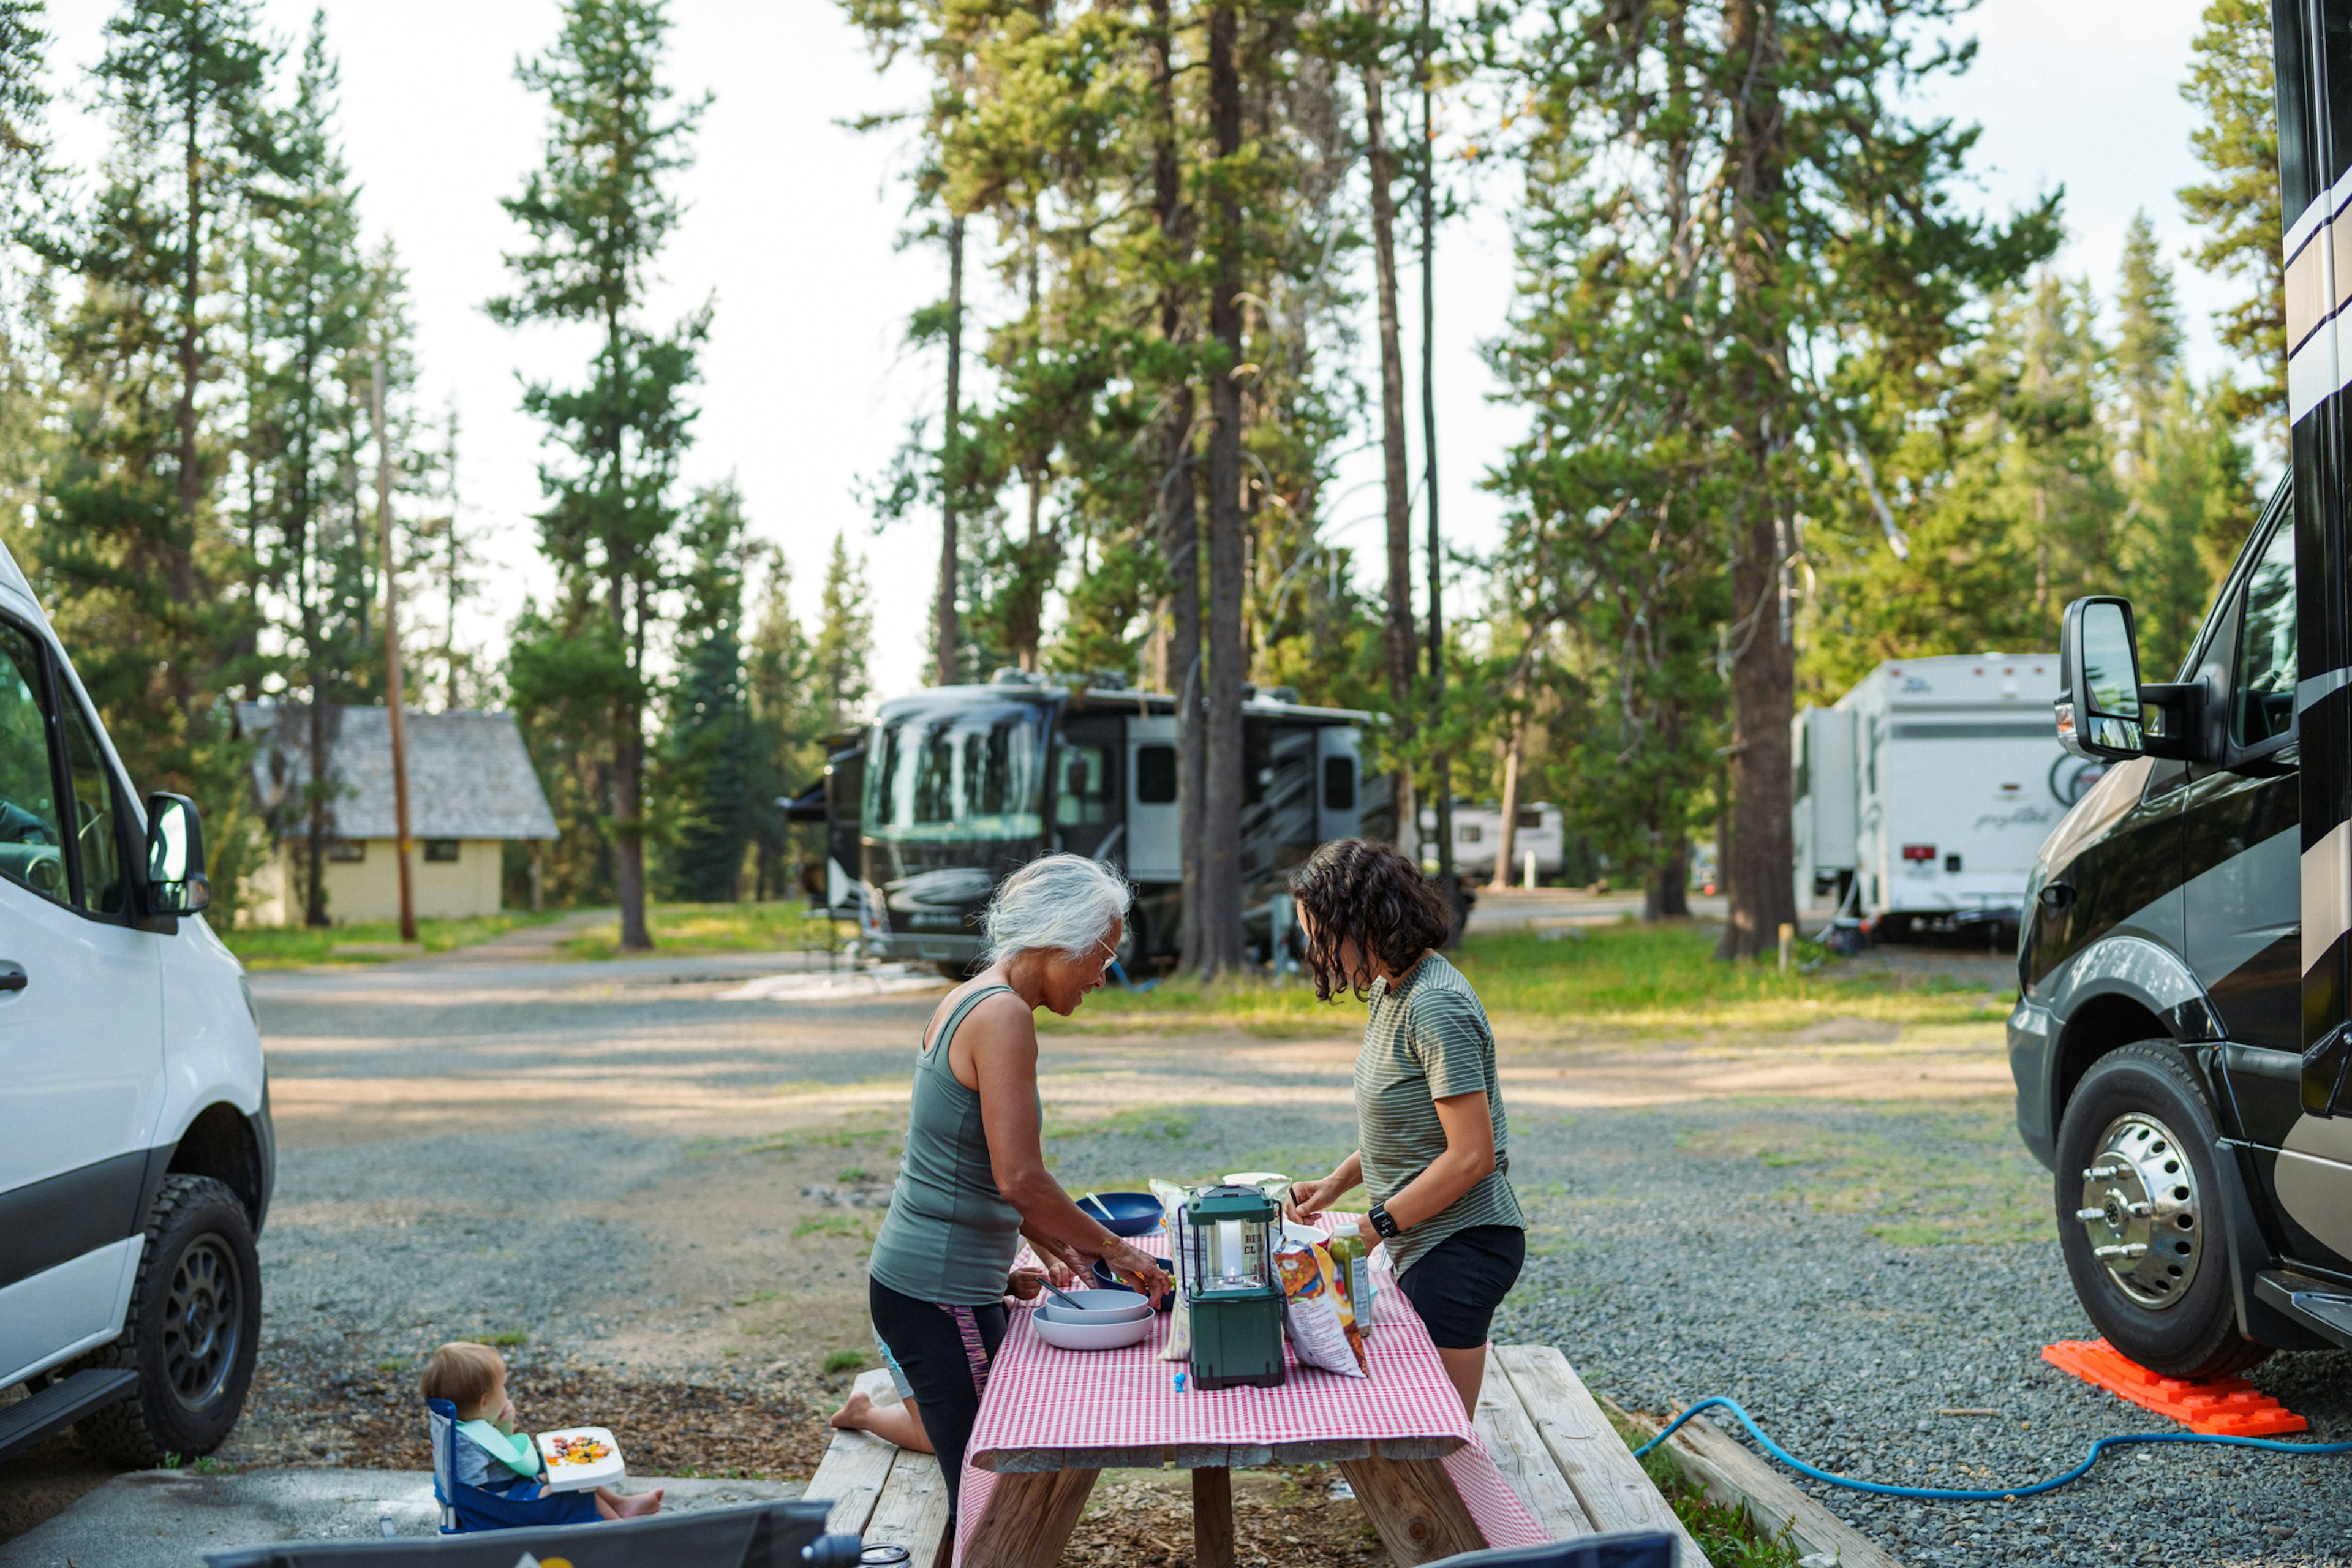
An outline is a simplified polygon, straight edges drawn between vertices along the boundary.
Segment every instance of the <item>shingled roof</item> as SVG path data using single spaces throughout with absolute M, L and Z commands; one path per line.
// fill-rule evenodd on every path
M 431 713 L 410 710 L 404 715 L 412 838 L 552 839 L 559 837 L 555 820 L 510 712 L 473 710 Z M 347 705 L 331 713 L 328 774 L 340 787 L 331 807 L 333 833 L 345 839 L 392 837 L 395 831 L 388 708 Z M 257 795 L 290 834 L 303 830 L 302 795 L 308 780 L 308 709 L 298 705 L 238 704 L 237 719 L 246 734 L 260 742 L 252 762 Z M 281 742 L 275 732 L 281 721 L 287 729 Z

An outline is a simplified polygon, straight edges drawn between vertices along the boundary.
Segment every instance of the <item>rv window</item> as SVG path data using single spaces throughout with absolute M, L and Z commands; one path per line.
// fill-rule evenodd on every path
M 1055 819 L 1057 826 L 1094 826 L 1105 823 L 1109 817 L 1108 774 L 1106 751 L 1100 746 L 1065 743 L 1060 753 L 1060 775 Z
M 2247 580 L 2231 700 L 2233 738 L 2240 746 L 2251 746 L 2287 732 L 2294 726 L 2296 676 L 2296 615 L 2293 528 L 2284 525 L 2275 531 L 2262 558 Z
M 1457 830 L 1457 842 L 1473 845 L 1483 841 L 1482 826 L 1474 824 L 1462 824 Z
M 1323 806 L 1328 811 L 1349 811 L 1356 808 L 1356 764 L 1354 759 L 1343 755 L 1325 758 L 1323 765 Z
M 1135 798 L 1139 805 L 1173 805 L 1178 799 L 1176 749 L 1167 745 L 1143 745 L 1135 752 Z
M 1515 818 L 1516 828 L 1525 830 L 1540 830 L 1543 826 L 1541 811 L 1529 809 L 1517 812 Z
M 1037 837 L 1041 832 L 1043 718 L 1028 704 L 958 704 L 898 717 L 876 727 L 878 747 L 868 754 L 865 831 L 879 839 L 902 841 L 997 841 Z

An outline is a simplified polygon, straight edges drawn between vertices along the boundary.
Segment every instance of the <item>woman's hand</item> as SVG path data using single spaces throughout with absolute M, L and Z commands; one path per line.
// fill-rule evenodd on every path
M 1087 1260 L 1066 1243 L 1038 1234 L 1024 1226 L 1022 1233 L 1045 1267 L 1045 1275 L 1056 1288 L 1067 1289 L 1087 1268 Z
M 1314 1216 L 1326 1211 L 1341 1196 L 1360 1184 L 1362 1178 L 1360 1152 L 1349 1154 L 1327 1176 L 1319 1181 L 1293 1183 L 1284 1205 L 1286 1219 L 1307 1224 Z
M 1117 1276 L 1130 1282 L 1155 1302 L 1173 1288 L 1172 1280 L 1159 1260 L 1121 1238 L 1114 1237 L 1100 1256 Z
M 1024 1302 L 1034 1301 L 1043 1293 L 1043 1285 L 1045 1276 L 1037 1270 L 1014 1269 L 1008 1278 L 1007 1293 L 1014 1299 Z M 1055 1283 L 1058 1289 L 1064 1282 L 1056 1279 Z

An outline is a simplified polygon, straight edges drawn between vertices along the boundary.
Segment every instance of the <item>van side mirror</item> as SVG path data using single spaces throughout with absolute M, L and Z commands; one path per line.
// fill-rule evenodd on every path
M 2074 600 L 2064 611 L 2061 646 L 2061 693 L 2053 704 L 2059 740 L 2069 752 L 2087 760 L 2126 760 L 2146 752 L 2135 629 L 2130 604 L 2123 598 L 2101 596 Z
M 210 896 L 199 815 L 195 805 L 184 796 L 158 792 L 148 796 L 147 868 L 152 910 L 159 914 L 190 914 L 209 907 Z

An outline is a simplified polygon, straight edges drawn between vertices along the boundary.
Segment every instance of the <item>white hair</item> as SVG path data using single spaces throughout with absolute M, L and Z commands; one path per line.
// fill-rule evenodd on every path
M 1132 889 L 1118 871 L 1103 863 L 1076 853 L 1047 854 L 1019 868 L 998 887 L 982 918 L 988 957 L 1003 960 L 1034 949 L 1055 949 L 1073 958 L 1084 958 L 1106 940 L 1113 922 L 1126 914 L 1131 900 Z

